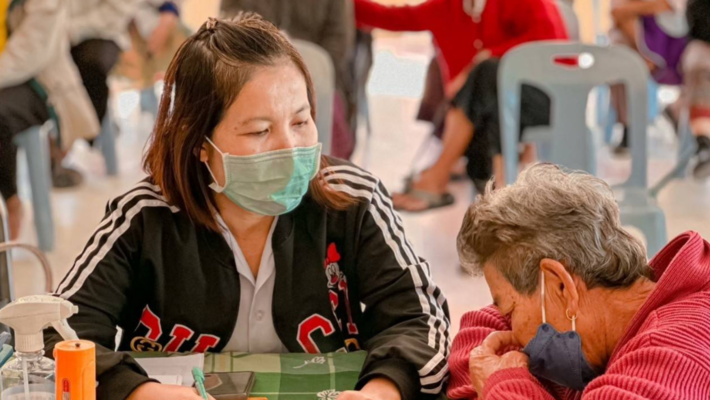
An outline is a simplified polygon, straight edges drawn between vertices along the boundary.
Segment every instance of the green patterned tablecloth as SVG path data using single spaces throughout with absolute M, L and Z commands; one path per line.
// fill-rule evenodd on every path
M 340 392 L 354 389 L 367 355 L 365 351 L 347 353 L 309 354 L 296 353 L 292 354 L 255 354 L 231 352 L 205 354 L 204 373 L 233 372 L 256 372 L 256 380 L 249 397 L 264 397 L 270 400 L 335 400 Z M 180 357 L 182 354 L 152 353 L 131 353 L 135 358 Z
M 335 400 L 340 391 L 351 390 L 355 387 L 367 353 L 361 351 L 349 353 L 331 353 L 319 355 L 307 354 L 255 354 L 235 353 L 207 354 L 205 361 L 205 372 L 228 372 L 251 371 L 256 372 L 256 382 L 249 397 L 265 397 L 271 400 Z
M 206 354 L 204 369 L 205 373 L 250 371 L 256 373 L 256 380 L 249 397 L 264 397 L 270 400 L 335 400 L 340 392 L 354 389 L 367 355 L 365 351 L 346 353 L 308 354 L 254 354 L 231 352 L 216 354 L 212 353 Z M 153 353 L 132 353 L 137 357 L 179 357 L 179 354 Z M 443 392 L 436 400 L 447 400 Z

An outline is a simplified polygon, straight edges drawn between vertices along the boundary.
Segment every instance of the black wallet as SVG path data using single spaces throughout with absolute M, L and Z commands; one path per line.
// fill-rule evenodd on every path
M 233 373 L 222 373 L 206 374 L 204 383 L 207 393 L 217 400 L 247 400 L 255 380 L 255 376 L 254 372 L 237 372 Z

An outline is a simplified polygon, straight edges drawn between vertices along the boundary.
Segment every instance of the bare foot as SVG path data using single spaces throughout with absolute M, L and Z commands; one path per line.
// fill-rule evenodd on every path
M 412 183 L 412 188 L 417 190 L 434 194 L 445 194 L 450 177 L 448 170 L 441 173 L 431 169 L 423 171 L 417 179 Z M 392 198 L 395 209 L 409 211 L 422 211 L 429 207 L 428 202 L 405 193 L 395 193 Z
M 6 204 L 7 206 L 9 217 L 9 226 L 10 240 L 13 241 L 18 239 L 20 232 L 22 221 L 24 215 L 24 211 L 19 196 L 15 195 L 7 200 Z

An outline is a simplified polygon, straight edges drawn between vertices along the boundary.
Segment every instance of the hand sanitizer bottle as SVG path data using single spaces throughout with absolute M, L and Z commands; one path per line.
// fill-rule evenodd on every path
M 0 310 L 0 321 L 14 329 L 15 335 L 15 358 L 0 369 L 0 400 L 55 400 L 55 385 L 54 381 L 55 367 L 54 361 L 44 356 L 44 349 L 43 330 L 51 325 L 60 333 L 65 340 L 77 340 L 76 334 L 68 325 L 66 321 L 69 317 L 78 312 L 78 308 L 67 301 L 53 296 L 31 296 L 22 298 Z

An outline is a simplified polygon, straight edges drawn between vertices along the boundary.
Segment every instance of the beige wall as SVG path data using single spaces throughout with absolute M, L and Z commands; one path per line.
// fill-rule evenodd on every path
M 182 13 L 184 22 L 194 30 L 197 30 L 201 24 L 205 22 L 208 17 L 213 16 L 217 16 L 218 13 L 220 0 L 186 0 L 184 6 L 183 13 Z
M 185 22 L 194 29 L 198 28 L 209 16 L 216 16 L 219 8 L 219 0 L 186 0 L 184 14 L 183 12 Z M 592 4 L 594 0 L 575 0 L 575 8 L 580 21 L 583 41 L 594 41 Z M 603 31 L 607 31 L 609 27 L 609 0 L 600 0 L 602 7 L 602 17 L 601 21 Z M 420 3 L 425 0 L 377 0 L 386 4 L 413 4 Z M 517 0 L 507 0 L 513 3 Z M 286 1 L 299 1 L 297 0 L 283 0 Z

